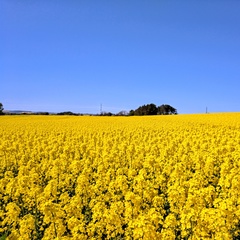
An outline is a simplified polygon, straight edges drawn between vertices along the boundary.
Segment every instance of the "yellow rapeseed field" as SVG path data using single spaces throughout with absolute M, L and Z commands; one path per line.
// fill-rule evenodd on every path
M 125 117 L 63 116 L 0 116 L 0 239 L 46 239 L 77 239 L 109 239 L 113 240 L 128 239 L 193 239 L 240 239 L 240 113 L 223 113 L 221 114 L 206 114 L 163 116 Z

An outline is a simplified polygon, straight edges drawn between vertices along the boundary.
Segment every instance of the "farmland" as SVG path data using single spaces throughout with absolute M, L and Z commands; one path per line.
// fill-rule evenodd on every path
M 5 239 L 113 239 L 240 239 L 240 113 L 209 114 L 127 117 L 63 116 L 0 116 L 0 238 Z

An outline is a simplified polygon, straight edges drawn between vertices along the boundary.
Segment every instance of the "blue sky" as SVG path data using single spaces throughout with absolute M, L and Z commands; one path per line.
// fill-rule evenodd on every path
M 127 110 L 135 109 L 141 105 L 151 103 L 158 105 L 169 104 L 176 108 L 179 113 L 202 113 L 208 107 L 209 112 L 240 111 L 240 99 L 239 95 L 240 81 L 240 0 L 234 0 L 94 0 L 0 0 L 0 100 L 6 110 L 24 110 L 57 112 L 62 111 L 70 111 L 84 113 L 99 113 L 101 103 L 102 110 L 116 113 L 122 110 Z

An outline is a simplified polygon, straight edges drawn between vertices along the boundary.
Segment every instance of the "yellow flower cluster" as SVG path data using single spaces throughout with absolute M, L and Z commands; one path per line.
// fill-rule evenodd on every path
M 0 239 L 42 239 L 46 240 L 55 239 L 113 239 L 193 239 L 240 239 L 240 113 L 235 113 L 218 114 L 132 117 L 45 116 L 1 116 L 0 121 Z

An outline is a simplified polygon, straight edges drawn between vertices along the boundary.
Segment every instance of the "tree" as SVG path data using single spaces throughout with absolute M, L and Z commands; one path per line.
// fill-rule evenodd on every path
M 158 107 L 158 114 L 161 115 L 177 114 L 177 110 L 171 106 L 167 104 L 164 104 Z
M 109 112 L 103 112 L 105 111 L 101 112 L 100 116 L 113 116 L 113 113 Z
M 143 105 L 139 107 L 135 110 L 131 110 L 129 113 L 129 116 L 133 116 L 136 115 L 140 116 L 145 115 L 162 115 L 177 114 L 177 110 L 171 106 L 167 104 L 163 104 L 163 105 L 157 107 L 155 104 L 151 103 L 152 104 Z
M 155 104 L 151 103 L 151 104 L 144 105 L 139 107 L 139 108 L 135 110 L 135 114 L 133 115 L 156 115 L 157 113 L 157 108 Z
M 0 115 L 4 115 L 3 110 L 4 110 L 3 105 L 4 104 L 0 103 Z
M 76 117 L 77 114 L 70 111 L 67 111 L 63 112 L 57 113 L 57 115 L 75 115 Z
M 135 111 L 134 110 L 130 110 L 129 112 L 129 116 L 134 116 L 135 115 Z

